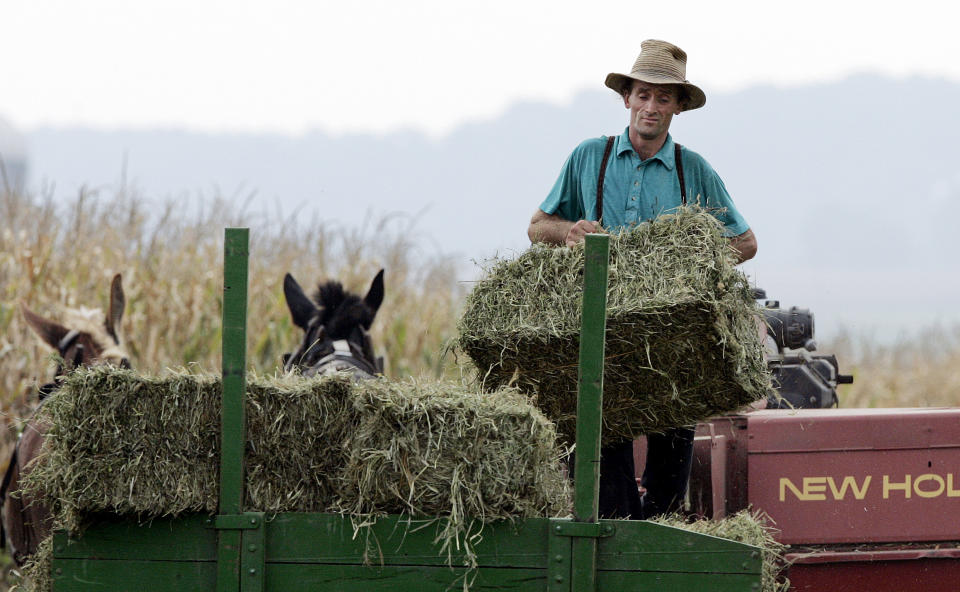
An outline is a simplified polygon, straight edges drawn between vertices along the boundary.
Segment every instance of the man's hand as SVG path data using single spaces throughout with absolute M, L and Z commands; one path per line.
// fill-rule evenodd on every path
M 564 240 L 567 247 L 571 247 L 584 242 L 586 234 L 598 232 L 600 228 L 599 224 L 595 221 L 579 220 L 570 227 Z
M 548 214 L 538 209 L 533 214 L 528 230 L 528 236 L 532 242 L 542 242 L 551 244 L 572 246 L 584 241 L 585 234 L 601 231 L 598 222 L 583 220 L 573 222 L 566 220 L 555 214 Z

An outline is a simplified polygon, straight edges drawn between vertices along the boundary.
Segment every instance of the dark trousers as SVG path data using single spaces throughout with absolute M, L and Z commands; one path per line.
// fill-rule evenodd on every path
M 626 441 L 602 448 L 600 455 L 599 507 L 599 518 L 620 518 L 647 519 L 662 514 L 677 511 L 681 508 L 688 484 L 692 462 L 694 430 L 689 428 L 673 428 L 662 434 L 647 435 L 647 458 L 641 482 L 647 492 L 641 497 L 636 483 L 632 441 Z

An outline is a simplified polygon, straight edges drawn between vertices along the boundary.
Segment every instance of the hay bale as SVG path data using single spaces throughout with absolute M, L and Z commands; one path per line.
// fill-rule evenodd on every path
M 378 381 L 366 384 L 354 402 L 360 422 L 345 444 L 350 455 L 342 472 L 338 509 L 354 517 L 392 513 L 423 517 L 443 517 L 437 539 L 443 542 L 441 550 L 451 554 L 455 542 L 469 557 L 472 552 L 468 534 L 475 519 L 484 522 L 505 517 L 565 516 L 571 508 L 569 487 L 561 469 L 561 454 L 555 444 L 556 428 L 519 392 L 504 391 L 493 397 L 459 387 Z
M 606 360 L 604 376 L 604 443 L 694 423 L 765 397 L 769 379 L 755 320 L 758 311 L 746 277 L 734 267 L 733 253 L 717 219 L 702 210 L 686 207 L 673 215 L 664 216 L 612 237 L 609 273 Z M 509 384 L 536 395 L 538 406 L 556 423 L 562 440 L 574 440 L 584 255 L 582 246 L 572 248 L 535 245 L 515 259 L 495 261 L 469 295 L 459 324 L 456 345 L 473 360 L 486 387 L 494 390 Z
M 45 438 L 43 458 L 27 483 L 53 502 L 55 514 L 65 528 L 77 529 L 81 515 L 100 511 L 163 517 L 193 511 L 214 512 L 218 506 L 221 381 L 216 377 L 177 373 L 164 378 L 141 376 L 131 371 L 103 367 L 73 372 L 60 389 L 41 409 L 52 427 Z M 339 440 L 354 418 L 348 411 L 350 387 L 346 378 L 327 378 L 317 381 L 254 378 L 248 383 L 247 416 L 248 434 L 246 488 L 246 506 L 264 511 L 322 511 L 336 495 L 335 471 L 341 464 Z
M 782 575 L 785 565 L 784 556 L 785 546 L 775 540 L 774 535 L 776 529 L 770 526 L 765 514 L 744 510 L 738 513 L 719 520 L 702 519 L 691 522 L 684 516 L 674 514 L 651 519 L 652 522 L 683 529 L 693 532 L 727 539 L 759 547 L 762 553 L 762 592 L 786 592 L 790 587 L 790 582 Z
M 486 521 L 520 515 L 555 515 L 568 509 L 568 494 L 559 463 L 553 426 L 518 392 L 505 392 L 492 397 L 471 396 L 459 386 L 396 384 L 381 380 L 358 382 L 337 376 L 306 379 L 299 377 L 268 378 L 254 377 L 249 381 L 247 403 L 246 510 L 271 512 L 332 510 L 368 514 L 395 511 L 453 517 L 455 531 L 468 516 Z M 51 425 L 40 460 L 26 485 L 51 501 L 57 524 L 75 532 L 86 514 L 101 512 L 147 517 L 172 516 L 187 512 L 216 512 L 219 491 L 220 381 L 215 377 L 179 373 L 165 378 L 145 377 L 126 370 L 103 367 L 75 371 L 42 408 Z M 508 466 L 530 467 L 520 475 L 505 476 L 483 488 L 474 489 L 476 482 Z M 412 479 L 401 469 L 415 470 Z M 367 462 L 378 471 L 367 471 Z

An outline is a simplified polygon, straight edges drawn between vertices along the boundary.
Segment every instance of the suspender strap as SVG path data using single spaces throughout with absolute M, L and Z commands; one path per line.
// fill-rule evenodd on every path
M 615 138 L 615 136 L 609 136 L 605 148 L 600 166 L 598 179 L 596 200 L 597 212 L 597 220 L 602 227 L 603 202 L 603 188 L 606 169 L 609 158 Z
M 687 205 L 687 200 L 683 169 L 681 151 L 681 145 L 675 142 L 675 160 L 681 195 L 683 206 Z

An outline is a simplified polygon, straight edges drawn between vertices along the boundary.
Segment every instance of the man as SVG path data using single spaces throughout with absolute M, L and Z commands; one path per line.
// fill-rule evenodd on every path
M 704 91 L 685 80 L 686 52 L 665 41 L 647 40 L 641 43 L 641 52 L 629 74 L 609 73 L 604 84 L 621 95 L 630 114 L 627 128 L 620 136 L 583 141 L 569 156 L 553 188 L 531 219 L 527 234 L 532 241 L 571 246 L 583 241 L 586 234 L 604 229 L 617 231 L 670 212 L 685 203 L 702 205 L 722 222 L 740 263 L 753 257 L 758 249 L 754 234 L 735 207 L 720 177 L 699 154 L 675 144 L 668 132 L 673 116 L 705 105 Z M 646 491 L 641 499 L 635 481 L 632 442 L 626 441 L 601 450 L 600 517 L 644 519 L 680 508 L 689 478 L 693 444 L 693 429 L 679 428 L 648 436 L 648 458 L 641 483 Z

